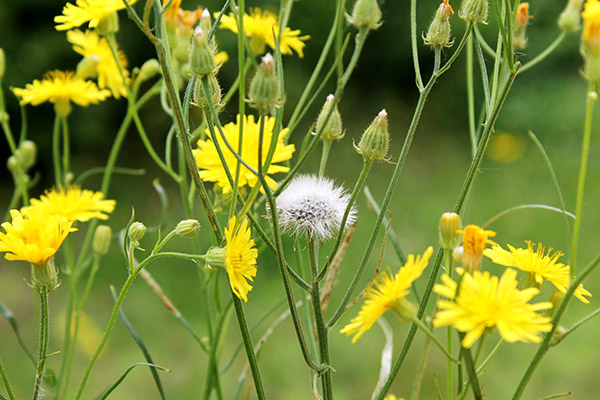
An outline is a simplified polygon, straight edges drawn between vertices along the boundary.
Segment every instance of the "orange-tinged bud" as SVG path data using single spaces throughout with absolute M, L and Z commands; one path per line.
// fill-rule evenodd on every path
M 519 49 L 524 49 L 527 44 L 526 29 L 530 18 L 529 11 L 529 3 L 525 2 L 518 5 L 513 32 L 513 42 L 514 48 Z

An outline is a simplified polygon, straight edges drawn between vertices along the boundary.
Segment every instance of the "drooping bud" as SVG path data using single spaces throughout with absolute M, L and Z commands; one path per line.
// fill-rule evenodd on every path
M 355 148 L 364 158 L 372 161 L 375 160 L 384 160 L 387 154 L 389 143 L 388 120 L 386 111 L 384 108 L 377 116 L 370 125 L 364 132 L 358 144 Z
M 352 15 L 347 17 L 349 23 L 357 27 L 358 28 L 365 27 L 371 30 L 377 30 L 381 25 L 382 13 L 376 0 L 357 0 L 353 8 Z
M 264 114 L 269 113 L 274 106 L 280 101 L 280 91 L 279 82 L 275 70 L 275 62 L 273 56 L 268 52 L 262 59 L 262 61 L 254 77 L 251 82 L 248 95 L 249 95 L 249 104 Z
M 426 45 L 428 45 L 434 48 L 451 47 L 455 40 L 450 41 L 451 31 L 451 26 L 449 21 L 450 15 L 455 14 L 452 8 L 449 4 L 449 0 L 443 0 L 436 12 L 433 20 L 429 27 L 427 34 L 423 39 Z
M 199 26 L 194 31 L 192 42 L 192 50 L 190 56 L 190 66 L 192 74 L 201 77 L 205 76 L 213 72 L 216 68 L 216 64 L 214 52 L 210 47 L 206 40 L 206 36 Z
M 595 83 L 600 81 L 600 4 L 596 1 L 587 1 L 585 5 L 584 10 L 581 14 L 583 21 L 582 48 L 582 53 L 585 60 L 584 75 L 587 80 Z
M 107 254 L 110 246 L 112 231 L 110 227 L 106 225 L 99 225 L 96 229 L 94 235 L 92 246 L 94 253 L 99 256 Z
M 439 230 L 439 235 L 440 245 L 446 250 L 453 250 L 460 244 L 461 236 L 457 231 L 461 229 L 461 223 L 460 216 L 453 212 L 447 212 L 442 215 L 440 219 Z
M 206 267 L 211 270 L 216 270 L 225 268 L 226 249 L 219 247 L 214 247 L 209 249 L 205 256 Z
M 581 20 L 581 10 L 584 0 L 569 0 L 567 5 L 563 11 L 560 15 L 558 20 L 558 24 L 560 28 L 567 32 L 575 31 L 579 29 Z
M 513 45 L 515 49 L 524 49 L 527 44 L 526 29 L 530 18 L 529 11 L 529 3 L 525 2 L 520 4 L 519 4 L 516 15 L 514 27 L 513 32 Z
M 467 21 L 475 23 L 481 22 L 486 23 L 488 12 L 488 0 L 463 0 L 462 6 L 459 12 L 459 17 Z
M 332 141 L 342 139 L 346 133 L 343 130 L 341 116 L 338 109 L 337 104 L 334 103 L 334 97 L 331 93 L 327 98 L 317 119 L 315 135 L 321 133 L 321 139 L 325 141 Z M 325 122 L 329 114 L 329 118 L 325 124 Z
M 220 104 L 222 97 L 222 90 L 218 81 L 214 74 L 210 74 L 206 77 L 208 83 L 209 91 L 211 95 L 211 102 L 216 106 Z M 198 79 L 195 83 L 193 94 L 193 103 L 202 109 L 208 107 L 208 102 L 205 96 L 203 85 L 204 83 L 199 80 Z
M 107 16 L 100 20 L 97 26 L 96 25 L 96 30 L 99 34 L 104 36 L 111 33 L 115 33 L 119 31 L 119 20 L 118 15 L 116 11 L 114 11 Z
M 187 219 L 179 222 L 175 229 L 177 235 L 181 237 L 188 238 L 192 237 L 199 233 L 201 226 L 197 220 L 193 219 Z
M 54 256 L 52 256 L 44 262 L 40 264 L 32 264 L 32 287 L 39 292 L 43 290 L 47 292 L 51 291 L 58 287 L 60 282 L 58 276 L 58 270 L 54 261 Z

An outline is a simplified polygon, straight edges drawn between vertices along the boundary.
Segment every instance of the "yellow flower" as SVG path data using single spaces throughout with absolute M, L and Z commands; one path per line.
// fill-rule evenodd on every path
M 462 342 L 463 347 L 470 348 L 487 329 L 496 326 L 502 338 L 508 342 L 514 342 L 519 341 L 536 343 L 540 341 L 539 333 L 551 331 L 550 317 L 539 315 L 536 311 L 545 310 L 552 307 L 552 303 L 544 302 L 533 304 L 527 303 L 540 291 L 535 288 L 528 288 L 521 291 L 517 288 L 516 271 L 512 269 L 506 269 L 501 278 L 491 276 L 489 272 L 474 271 L 473 274 L 464 271 L 458 295 L 456 294 L 457 284 L 447 275 L 442 276 L 443 284 L 434 285 L 434 291 L 450 300 L 438 300 L 437 305 L 439 310 L 436 314 L 433 321 L 434 327 L 453 325 L 458 331 L 467 333 Z
M 201 169 L 200 176 L 204 181 L 216 182 L 222 188 L 224 193 L 230 193 L 232 188 L 220 160 L 214 143 L 210 140 L 198 140 L 198 149 L 193 150 L 197 166 Z M 256 170 L 258 166 L 258 148 L 260 119 L 256 123 L 253 116 L 244 116 L 243 133 L 243 143 L 241 155 L 245 162 L 252 168 Z M 290 159 L 295 149 L 294 144 L 288 145 L 284 144 L 284 138 L 289 132 L 287 128 L 280 132 L 271 164 L 268 169 L 267 174 L 289 171 L 290 168 L 274 164 Z M 238 114 L 236 123 L 226 124 L 223 128 L 224 135 L 232 147 L 237 151 L 238 147 L 240 117 Z M 275 119 L 270 117 L 266 117 L 264 128 L 262 159 L 264 165 L 270 145 Z M 225 145 L 215 126 L 215 130 L 219 144 L 230 172 L 234 177 L 237 164 L 237 160 L 234 155 Z M 248 169 L 240 164 L 239 188 L 248 185 L 252 187 L 258 182 L 258 178 Z M 267 176 L 266 180 L 271 188 L 275 188 L 277 184 L 273 179 Z
M 61 188 L 58 191 L 54 188 L 48 191 L 38 199 L 31 199 L 31 206 L 23 208 L 23 213 L 29 214 L 30 210 L 34 208 L 42 210 L 46 214 L 57 214 L 65 217 L 70 221 L 88 221 L 93 218 L 97 218 L 105 220 L 109 218 L 105 213 L 110 213 L 114 210 L 116 202 L 113 200 L 103 200 L 103 193 L 87 190 L 83 190 L 78 186 L 69 186 L 66 191 Z
M 397 398 L 395 395 L 391 394 L 387 396 L 383 399 L 386 400 L 404 400 L 404 398 Z
M 583 20 L 583 40 L 589 49 L 596 52 L 600 49 L 600 2 L 597 0 L 587 0 L 584 7 L 584 10 L 581 15 Z
M 89 27 L 93 28 L 97 27 L 99 23 L 112 14 L 126 7 L 123 0 L 76 0 L 76 6 L 68 2 L 63 9 L 63 15 L 55 16 L 54 22 L 61 25 L 56 26 L 56 30 L 68 30 L 89 22 Z M 138 0 L 129 0 L 129 5 L 134 3 Z
M 355 343 L 364 333 L 370 329 L 373 325 L 386 311 L 391 310 L 396 312 L 404 322 L 411 320 L 414 316 L 416 312 L 416 306 L 404 298 L 409 294 L 409 289 L 415 280 L 419 278 L 426 267 L 434 249 L 430 246 L 425 251 L 422 256 L 409 255 L 408 259 L 405 265 L 394 275 L 389 272 L 383 272 L 374 284 L 367 289 L 364 295 L 366 299 L 358 315 L 351 320 L 340 332 L 349 335 L 356 333 L 351 342 Z
M 19 210 L 14 209 L 10 211 L 12 222 L 5 222 L 1 225 L 5 233 L 0 232 L 0 252 L 5 252 L 5 258 L 8 260 L 20 260 L 27 261 L 33 264 L 42 265 L 57 252 L 59 248 L 69 233 L 78 230 L 72 227 L 72 222 L 59 215 L 49 215 L 44 213 L 39 209 L 34 209 L 26 214 L 22 214 Z
M 292 30 L 286 26 L 282 35 L 280 35 L 278 19 L 276 15 L 258 8 L 251 9 L 250 15 L 244 13 L 243 22 L 245 35 L 250 38 L 250 45 L 255 55 L 265 54 L 266 49 L 266 45 L 275 50 L 275 41 L 273 35 L 273 29 L 280 42 L 279 43 L 281 54 L 293 54 L 292 50 L 296 51 L 300 57 L 303 57 L 303 49 L 305 45 L 304 41 L 310 38 L 308 35 L 300 36 L 300 30 Z M 220 24 L 220 28 L 224 29 L 228 29 L 235 33 L 238 33 L 237 20 L 232 12 L 228 15 L 223 15 Z
M 95 83 L 83 79 L 77 76 L 71 71 L 65 72 L 56 70 L 47 73 L 42 81 L 34 80 L 32 84 L 27 84 L 25 89 L 17 88 L 13 89 L 14 93 L 21 98 L 20 105 L 31 104 L 35 106 L 47 101 L 53 102 L 56 113 L 65 116 L 71 112 L 71 101 L 81 106 L 87 106 L 90 104 L 96 104 L 110 96 L 109 90 L 99 90 Z
M 497 234 L 492 231 L 483 229 L 476 225 L 467 225 L 464 230 L 457 230 L 457 232 L 463 235 L 463 253 L 462 257 L 463 263 L 463 267 L 470 272 L 480 269 L 483 254 L 486 244 L 495 244 L 494 242 L 488 239 L 488 237 L 493 237 Z
M 103 89 L 108 88 L 117 99 L 121 96 L 126 96 L 127 92 L 117 64 L 114 58 L 109 45 L 105 38 L 100 37 L 95 31 L 87 30 L 85 33 L 79 30 L 72 30 L 67 33 L 67 39 L 73 46 L 74 51 L 83 56 L 84 60 L 80 64 L 87 62 L 92 65 L 90 69 L 78 68 L 78 75 L 84 78 L 92 78 L 97 76 L 99 88 Z M 127 61 L 122 51 L 118 51 L 119 62 L 126 78 L 130 75 L 127 69 Z
M 557 262 L 557 260 L 564 254 L 558 250 L 553 255 L 551 247 L 546 254 L 544 248 L 540 242 L 535 251 L 532 242 L 527 241 L 528 249 L 518 248 L 508 245 L 509 251 L 505 250 L 501 246 L 497 245 L 485 250 L 484 255 L 490 258 L 494 263 L 509 267 L 515 267 L 532 275 L 536 283 L 540 285 L 545 281 L 550 281 L 561 293 L 565 293 L 569 285 L 570 273 L 570 266 Z M 589 300 L 583 296 L 591 296 L 591 293 L 580 284 L 575 291 L 575 296 L 585 304 L 589 304 Z
M 231 288 L 235 295 L 239 298 L 247 302 L 247 294 L 253 289 L 247 280 L 253 281 L 257 271 L 256 265 L 256 261 L 258 254 L 254 241 L 251 236 L 251 232 L 248 228 L 248 223 L 245 218 L 235 233 L 236 218 L 234 215 L 229 221 L 228 227 L 224 231 L 226 240 L 225 255 L 225 267 L 228 275 Z

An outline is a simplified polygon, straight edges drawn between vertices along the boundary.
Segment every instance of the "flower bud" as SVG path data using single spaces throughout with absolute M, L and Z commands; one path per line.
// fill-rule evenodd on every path
M 553 333 L 549 343 L 550 346 L 555 346 L 561 342 L 566 336 L 569 332 L 568 329 L 561 325 L 558 325 Z
M 32 264 L 32 284 L 33 288 L 39 292 L 43 290 L 48 292 L 53 290 L 59 286 L 58 270 L 54 261 L 54 255 L 41 264 Z
M 558 20 L 558 24 L 560 28 L 567 32 L 575 31 L 579 29 L 580 25 L 581 17 L 580 13 L 584 0 L 569 0 L 567 5 L 563 11 L 560 15 Z
M 479 22 L 486 23 L 488 12 L 488 0 L 463 0 L 462 6 L 459 12 L 459 17 L 467 21 L 473 22 L 475 23 Z
M 2 48 L 0 48 L 0 81 L 1 81 L 4 75 L 5 69 L 5 54 Z
M 206 7 L 202 12 L 200 21 L 199 26 L 203 33 L 204 33 L 205 37 L 208 37 L 212 27 L 211 16 L 210 18 L 210 13 Z M 216 40 L 215 35 L 213 35 L 209 42 L 209 44 L 213 49 L 213 51 L 216 47 Z
M 19 158 L 22 166 L 25 171 L 29 170 L 35 163 L 37 158 L 37 148 L 36 144 L 32 141 L 28 140 L 24 140 L 20 145 L 18 150 L 19 154 Z
M 190 65 L 192 74 L 202 77 L 211 73 L 216 69 L 216 65 L 215 56 L 213 51 L 208 44 L 206 40 L 206 36 L 199 26 L 194 31 L 192 42 L 192 50 L 190 56 Z
M 152 58 L 148 60 L 141 66 L 140 71 L 137 77 L 138 82 L 143 82 L 148 80 L 161 73 L 161 70 L 159 62 L 156 59 Z
M 209 249 L 205 256 L 206 267 L 211 270 L 216 270 L 225 268 L 226 249 L 219 247 L 214 247 Z
M 358 146 L 355 146 L 357 152 L 363 156 L 363 158 L 371 160 L 384 160 L 387 154 L 389 143 L 388 121 L 386 109 L 383 109 L 364 132 L 359 142 Z
M 529 3 L 525 2 L 518 5 L 515 22 L 513 30 L 513 45 L 515 49 L 524 49 L 527 44 L 526 29 L 530 18 L 529 13 Z
M 269 113 L 274 106 L 280 101 L 280 91 L 279 82 L 275 72 L 275 64 L 273 56 L 268 52 L 262 59 L 262 61 L 254 77 L 251 82 L 248 95 L 249 95 L 249 104 L 260 112 L 265 114 Z
M 218 81 L 214 74 L 207 75 L 208 88 L 211 95 L 211 102 L 216 106 L 220 104 L 222 97 L 222 91 Z M 206 99 L 203 84 L 205 84 L 198 79 L 195 83 L 193 94 L 193 103 L 202 109 L 207 108 L 209 103 Z
M 451 31 L 451 26 L 449 21 L 450 15 L 455 14 L 452 8 L 449 4 L 449 0 L 443 0 L 436 12 L 433 20 L 429 27 L 428 31 L 424 39 L 425 44 L 434 48 L 451 47 L 455 40 L 450 41 Z
M 133 241 L 138 241 L 145 235 L 146 229 L 145 225 L 141 222 L 136 221 L 131 224 L 128 230 L 128 236 L 130 240 L 130 241 L 135 242 Z
M 197 220 L 193 219 L 187 219 L 179 222 L 175 229 L 177 235 L 181 237 L 188 238 L 192 237 L 199 233 L 201 226 Z
M 106 35 L 111 33 L 115 33 L 119 31 L 119 20 L 118 15 L 116 11 L 114 11 L 107 16 L 100 20 L 96 27 L 96 31 L 101 35 Z
M 96 229 L 94 235 L 92 246 L 94 253 L 99 256 L 103 255 L 108 253 L 109 248 L 111 239 L 112 231 L 110 227 L 106 225 L 99 225 Z
M 19 162 L 16 156 L 14 154 L 7 159 L 7 169 L 13 173 L 17 173 L 18 169 L 18 166 Z
M 358 28 L 365 27 L 371 30 L 377 30 L 381 25 L 382 13 L 376 0 L 357 0 L 353 8 L 352 15 L 347 18 L 349 23 L 357 27 Z
M 98 65 L 101 59 L 95 54 L 86 56 L 79 62 L 77 66 L 76 71 L 77 76 L 83 79 L 94 78 L 97 76 L 98 70 Z
M 460 216 L 453 212 L 445 212 L 441 217 L 439 227 L 439 238 L 441 246 L 446 250 L 453 250 L 460 244 L 461 236 L 457 231 L 461 229 L 461 223 Z
M 315 134 L 319 134 L 321 131 L 321 139 L 325 141 L 332 141 L 342 139 L 345 133 L 343 132 L 341 116 L 337 107 L 337 104 L 334 103 L 334 97 L 331 93 L 327 98 L 317 119 L 316 126 L 316 130 Z M 326 124 L 325 122 L 329 113 L 330 114 Z

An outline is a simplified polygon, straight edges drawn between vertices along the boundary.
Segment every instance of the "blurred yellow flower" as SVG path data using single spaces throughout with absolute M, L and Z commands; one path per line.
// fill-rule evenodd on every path
M 5 232 L 0 232 L 0 252 L 5 252 L 5 258 L 8 260 L 20 260 L 27 261 L 33 264 L 40 265 L 44 264 L 48 259 L 54 256 L 69 233 L 78 230 L 72 227 L 73 222 L 62 216 L 56 214 L 50 215 L 44 213 L 39 209 L 33 209 L 25 215 L 18 210 L 14 209 L 10 211 L 12 222 L 5 222 L 1 225 Z
M 57 214 L 65 217 L 70 221 L 88 221 L 93 218 L 97 218 L 105 220 L 109 218 L 105 213 L 110 213 L 114 210 L 116 203 L 114 200 L 103 200 L 103 193 L 87 190 L 83 190 L 78 186 L 69 186 L 66 191 L 61 188 L 58 191 L 54 188 L 45 192 L 39 199 L 31 199 L 31 206 L 22 209 L 23 214 L 29 214 L 30 210 L 34 208 L 42 210 L 46 214 Z
M 528 249 L 518 248 L 518 249 L 508 244 L 509 252 L 498 245 L 494 245 L 491 249 L 484 250 L 484 255 L 490 258 L 494 263 L 509 267 L 515 267 L 532 275 L 536 283 L 540 285 L 545 281 L 551 282 L 561 293 L 565 293 L 569 285 L 570 273 L 570 266 L 557 262 L 557 261 L 563 254 L 560 250 L 551 255 L 552 249 L 551 247 L 546 254 L 541 242 L 534 251 L 533 242 L 527 241 Z M 591 296 L 591 293 L 580 284 L 575 291 L 574 295 L 585 304 L 589 304 L 589 300 L 583 296 Z
M 508 342 L 514 342 L 519 341 L 536 343 L 540 341 L 539 333 L 551 331 L 550 317 L 539 315 L 536 311 L 544 310 L 552 308 L 552 303 L 544 302 L 533 304 L 527 303 L 540 291 L 535 288 L 528 288 L 521 291 L 517 288 L 516 271 L 512 269 L 506 269 L 500 280 L 497 276 L 491 276 L 489 272 L 474 271 L 471 275 L 468 271 L 463 273 L 459 293 L 456 293 L 457 285 L 448 275 L 442 275 L 442 284 L 435 284 L 434 291 L 450 300 L 438 300 L 437 305 L 439 310 L 435 315 L 433 322 L 434 327 L 453 325 L 458 331 L 466 333 L 461 345 L 465 348 L 470 348 L 488 328 L 497 327 L 502 338 Z
M 83 56 L 84 60 L 80 64 L 83 68 L 78 67 L 77 74 L 84 79 L 98 77 L 98 87 L 102 89 L 108 88 L 111 92 L 117 100 L 120 96 L 126 96 L 127 92 L 117 64 L 114 58 L 109 45 L 105 38 L 101 37 L 97 32 L 90 30 L 83 32 L 79 30 L 72 30 L 67 32 L 67 39 L 73 46 L 74 51 Z M 119 63 L 126 78 L 130 75 L 127 68 L 127 59 L 122 51 L 118 51 Z
M 229 193 L 232 189 L 224 168 L 220 160 L 214 143 L 210 139 L 198 141 L 198 149 L 193 150 L 197 166 L 201 169 L 199 173 L 202 180 L 206 181 L 215 182 L 221 187 L 224 193 Z M 244 116 L 242 149 L 241 156 L 250 167 L 256 170 L 258 166 L 258 147 L 260 119 L 256 122 L 253 115 Z M 294 144 L 286 145 L 283 140 L 289 132 L 287 128 L 280 132 L 271 164 L 265 174 L 271 174 L 289 171 L 290 168 L 274 164 L 285 161 L 291 158 L 295 149 Z M 240 117 L 238 114 L 236 123 L 230 123 L 223 126 L 223 134 L 232 147 L 237 151 L 238 147 Z M 262 157 L 262 164 L 266 160 L 271 141 L 275 120 L 271 117 L 265 117 Z M 237 160 L 233 153 L 227 148 L 215 126 L 218 142 L 230 172 L 234 177 L 237 164 Z M 244 166 L 240 165 L 240 174 L 238 186 L 242 187 L 246 185 L 255 186 L 259 178 Z M 272 189 L 278 185 L 272 178 L 266 176 L 267 182 Z
M 504 163 L 511 163 L 522 157 L 525 152 L 525 145 L 522 139 L 514 134 L 503 132 L 497 132 L 490 140 L 486 153 L 488 157 L 496 161 Z
M 247 294 L 253 289 L 248 280 L 253 281 L 257 271 L 256 265 L 256 261 L 258 254 L 254 241 L 251 236 L 251 232 L 248 228 L 248 222 L 245 218 L 235 232 L 236 218 L 234 215 L 229 221 L 228 227 L 224 231 L 226 240 L 225 255 L 225 267 L 229 278 L 229 282 L 232 290 L 237 297 L 247 302 Z
M 488 237 L 493 237 L 497 234 L 490 230 L 485 230 L 476 225 L 466 225 L 465 230 L 457 230 L 457 233 L 463 234 L 463 252 L 462 257 L 463 267 L 470 272 L 480 269 L 483 252 L 487 244 L 495 244 L 494 242 L 488 239 Z
M 590 50 L 595 51 L 600 50 L 600 2 L 597 0 L 587 0 L 584 7 L 584 10 L 581 15 L 583 20 L 583 33 L 582 37 L 584 42 Z
M 69 2 L 64 6 L 62 14 L 54 18 L 54 22 L 60 25 L 55 26 L 57 30 L 68 30 L 82 25 L 89 22 L 89 28 L 96 28 L 100 22 L 114 13 L 125 8 L 124 0 L 76 0 L 76 6 Z M 132 4 L 138 0 L 129 0 L 128 3 Z
M 250 38 L 250 45 L 255 55 L 261 55 L 265 53 L 267 45 L 275 50 L 275 42 L 273 34 L 273 30 L 278 38 L 281 54 L 293 54 L 292 50 L 297 52 L 299 57 L 303 57 L 303 49 L 305 45 L 304 41 L 308 40 L 310 36 L 300 36 L 301 30 L 292 30 L 286 26 L 282 35 L 280 35 L 278 19 L 276 15 L 268 11 L 255 8 L 250 11 L 250 15 L 244 13 L 243 22 L 245 35 Z M 228 15 L 223 15 L 220 24 L 220 28 L 224 29 L 228 29 L 235 33 L 238 32 L 237 22 L 233 12 Z
M 47 73 L 42 81 L 34 80 L 32 84 L 27 84 L 24 89 L 18 88 L 13 89 L 14 93 L 21 98 L 20 104 L 31 104 L 35 106 L 47 101 L 53 102 L 56 113 L 65 116 L 71 112 L 71 101 L 81 106 L 86 106 L 90 104 L 96 104 L 110 96 L 109 90 L 102 90 L 97 87 L 95 83 L 83 79 L 77 76 L 71 71 L 64 72 L 64 71 L 55 70 Z
M 389 272 L 383 272 L 374 283 L 373 285 L 366 289 L 364 296 L 366 299 L 358 315 L 351 320 L 340 332 L 347 335 L 355 334 L 351 342 L 354 343 L 367 331 L 371 328 L 376 321 L 388 310 L 395 311 L 401 318 L 405 322 L 410 321 L 416 313 L 416 306 L 411 303 L 405 298 L 409 293 L 409 289 L 415 280 L 419 278 L 426 267 L 430 258 L 433 253 L 433 249 L 430 245 L 425 251 L 422 256 L 409 255 L 406 263 L 394 276 Z

